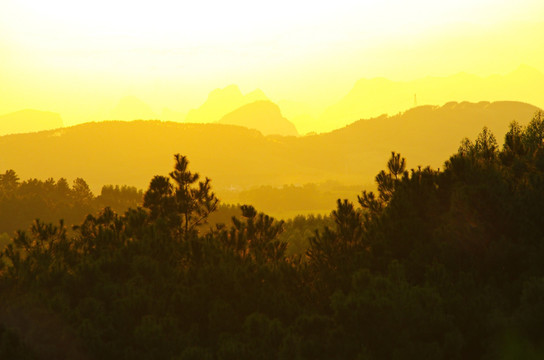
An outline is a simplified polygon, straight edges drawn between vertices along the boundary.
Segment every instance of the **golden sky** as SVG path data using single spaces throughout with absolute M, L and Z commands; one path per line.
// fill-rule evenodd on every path
M 384 77 L 395 80 L 408 80 L 429 76 L 446 76 L 462 71 L 483 76 L 508 73 L 523 63 L 544 71 L 544 0 L 467 0 L 445 1 L 428 0 L 342 1 L 307 1 L 279 0 L 268 2 L 234 0 L 228 1 L 135 1 L 97 0 L 84 2 L 69 0 L 3 0 L 0 5 L 0 114 L 28 108 L 59 112 L 67 125 L 88 121 L 105 119 L 121 98 L 128 95 L 140 98 L 160 114 L 164 106 L 182 113 L 201 105 L 211 90 L 237 83 L 244 93 L 259 88 L 273 101 L 288 100 L 306 102 L 320 111 L 342 98 L 359 78 Z

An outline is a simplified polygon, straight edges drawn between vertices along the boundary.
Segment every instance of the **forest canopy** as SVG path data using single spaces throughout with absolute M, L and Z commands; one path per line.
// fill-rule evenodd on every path
M 46 180 L 30 179 L 22 181 L 14 170 L 8 170 L 0 176 L 0 234 L 5 233 L 11 234 L 17 230 L 28 228 L 36 218 L 46 222 L 56 222 L 61 218 L 69 225 L 75 225 L 84 220 L 86 215 L 90 213 L 95 213 L 107 206 L 120 213 L 124 212 L 130 208 L 141 204 L 143 197 L 143 192 L 134 187 L 106 185 L 102 187 L 100 195 L 95 196 L 84 179 L 76 177 L 71 186 L 65 178 L 61 178 L 55 181 L 52 177 Z
M 209 180 L 189 171 L 188 158 L 176 154 L 172 174 L 154 177 L 144 195 L 143 206 L 117 212 L 108 207 L 87 217 L 69 234 L 64 223 L 35 222 L 28 231 L 18 231 L 2 254 L 1 271 L 0 358 L 25 359 L 65 358 L 140 359 L 389 359 L 541 358 L 544 354 L 544 221 L 544 114 L 539 111 L 525 127 L 512 122 L 501 146 L 486 127 L 475 140 L 465 139 L 441 169 L 418 166 L 410 168 L 410 161 L 395 151 L 375 178 L 377 192 L 362 191 L 356 203 L 340 199 L 329 218 L 319 218 L 317 228 L 295 252 L 288 252 L 283 230 L 296 223 L 285 223 L 257 211 L 252 205 L 242 205 L 239 215 L 224 223 L 203 227 L 218 205 Z M 3 191 L 19 181 L 13 172 L 1 176 Z M 88 200 L 82 183 L 66 190 Z M 60 180 L 47 185 L 55 188 Z

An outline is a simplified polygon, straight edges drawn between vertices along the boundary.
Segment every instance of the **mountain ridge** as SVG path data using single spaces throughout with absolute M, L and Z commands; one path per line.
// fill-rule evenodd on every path
M 298 136 L 298 132 L 294 124 L 283 116 L 278 105 L 270 101 L 264 100 L 257 101 L 243 105 L 235 110 L 223 116 L 217 123 L 237 125 L 258 130 L 264 135 L 273 135 Z
M 330 106 L 318 117 L 316 126 L 327 131 L 344 126 L 356 120 L 373 117 L 383 114 L 394 115 L 407 110 L 417 105 L 444 104 L 450 101 L 461 102 L 465 101 L 476 102 L 484 100 L 489 101 L 505 101 L 509 100 L 530 103 L 544 109 L 544 99 L 535 89 L 544 87 L 544 74 L 532 67 L 525 65 L 521 65 L 513 71 L 504 75 L 492 75 L 485 77 L 463 72 L 443 77 L 437 76 L 429 76 L 407 81 L 395 81 L 381 77 L 367 79 L 363 78 L 357 80 L 347 94 L 336 103 Z
M 442 166 L 443 160 L 456 151 L 463 137 L 475 138 L 485 124 L 501 142 L 511 120 L 516 119 L 525 125 L 539 109 L 533 105 L 516 102 L 460 102 L 451 102 L 443 106 L 421 106 L 391 117 L 385 116 L 357 121 L 345 127 L 327 133 L 297 137 L 273 135 L 266 136 L 257 131 L 234 125 L 181 123 L 155 121 L 114 121 L 87 123 L 61 129 L 36 133 L 4 136 L 0 137 L 1 170 L 14 169 L 21 178 L 84 178 L 95 192 L 105 184 L 120 184 L 147 188 L 149 179 L 158 174 L 168 174 L 172 164 L 172 154 L 179 153 L 188 156 L 194 170 L 212 179 L 213 187 L 221 194 L 222 189 L 246 189 L 253 186 L 315 183 L 333 180 L 346 185 L 369 184 L 393 151 L 399 152 L 408 159 L 408 168 L 420 165 Z
M 58 128 L 62 128 L 64 125 L 61 117 L 59 113 L 48 111 L 44 111 L 32 109 L 24 109 L 6 114 L 0 115 L 0 135 L 17 134 L 21 133 L 34 132 Z
M 259 89 L 243 95 L 238 86 L 233 84 L 226 87 L 216 89 L 210 92 L 205 102 L 199 107 L 188 112 L 184 121 L 188 123 L 208 123 L 217 121 L 227 114 L 244 105 L 260 100 L 269 100 L 264 93 Z

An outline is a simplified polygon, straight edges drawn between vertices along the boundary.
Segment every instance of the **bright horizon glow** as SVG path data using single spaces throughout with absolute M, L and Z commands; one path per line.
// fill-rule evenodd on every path
M 250 1 L 211 1 L 189 3 L 159 0 L 153 2 L 102 0 L 85 3 L 66 0 L 39 1 L 23 0 L 6 0 L 0 7 L 0 97 L 0 114 L 30 108 L 59 112 L 67 125 L 107 118 L 110 111 L 123 96 L 132 95 L 146 101 L 159 115 L 164 106 L 182 113 L 201 105 L 212 89 L 237 83 L 244 93 L 260 88 L 274 101 L 287 100 L 307 102 L 319 112 L 345 95 L 359 78 L 385 77 L 396 80 L 409 80 L 427 76 L 445 76 L 464 71 L 479 75 L 506 74 L 524 63 L 543 71 L 544 51 L 542 47 L 544 2 L 535 0 L 521 0 L 515 3 L 506 0 L 446 1 L 415 0 L 313 2 L 281 0 L 269 3 Z

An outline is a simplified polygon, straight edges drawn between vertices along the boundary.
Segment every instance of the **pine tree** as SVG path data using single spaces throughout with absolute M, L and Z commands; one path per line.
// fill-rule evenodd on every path
M 162 217 L 168 219 L 171 226 L 175 227 L 177 232 L 186 240 L 195 232 L 198 226 L 206 223 L 208 216 L 217 209 L 218 200 L 215 195 L 211 190 L 210 179 L 206 178 L 202 181 L 197 182 L 200 177 L 198 173 L 193 173 L 187 169 L 189 162 L 186 156 L 175 154 L 175 159 L 174 170 L 169 175 L 171 179 L 161 176 L 155 176 L 151 182 L 149 188 L 144 196 L 144 207 L 150 209 L 152 218 L 157 218 Z M 170 183 L 170 179 L 174 180 L 174 184 Z

